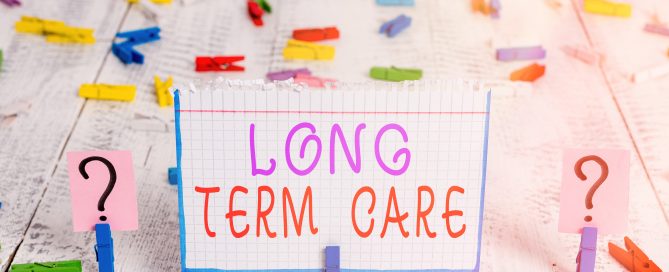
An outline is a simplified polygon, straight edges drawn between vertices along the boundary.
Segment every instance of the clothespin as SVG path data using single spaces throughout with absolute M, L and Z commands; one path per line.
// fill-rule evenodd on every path
M 525 47 L 520 47 L 498 48 L 496 51 L 496 59 L 500 61 L 528 60 L 541 59 L 545 58 L 546 54 L 545 49 L 540 45 L 535 46 Z
M 530 65 L 514 71 L 510 75 L 510 81 L 523 81 L 532 82 L 544 75 L 545 71 L 545 66 L 535 63 Z
M 568 55 L 589 64 L 598 63 L 600 58 L 599 54 L 582 46 L 567 45 L 562 47 L 561 46 L 561 50 Z
M 154 78 L 154 85 L 155 85 L 157 101 L 160 107 L 171 106 L 173 105 L 173 99 L 170 93 L 169 89 L 173 84 L 173 79 L 170 75 L 165 82 L 162 82 L 159 76 L 155 75 Z
M 321 78 L 309 75 L 303 74 L 297 74 L 294 79 L 295 83 L 303 83 L 310 87 L 319 88 L 325 88 L 327 83 L 334 83 L 337 81 L 333 79 Z M 332 84 L 329 85 L 332 86 Z
M 631 239 L 626 236 L 624 238 L 624 242 L 626 250 L 623 249 L 610 242 L 608 243 L 608 247 L 610 255 L 625 267 L 627 270 L 635 272 L 663 272 L 636 244 L 631 241 Z
M 410 26 L 411 24 L 412 19 L 409 17 L 402 14 L 394 19 L 383 24 L 380 28 L 379 33 L 386 34 L 387 34 L 387 36 L 392 38 Z
M 15 264 L 11 266 L 11 272 L 82 272 L 81 260 L 68 260 L 70 261 L 46 262 L 39 263 L 37 262 L 33 263 L 21 264 Z
M 487 4 L 485 0 L 471 0 L 471 8 L 473 12 L 479 12 L 485 15 L 487 15 L 491 14 L 492 10 L 491 11 L 491 6 Z
M 391 81 L 395 81 L 397 82 L 407 80 L 418 80 L 422 78 L 422 69 L 399 68 L 392 66 L 390 67 L 372 67 L 370 70 L 370 77 L 381 80 Z
M 169 169 L 168 167 L 168 175 L 169 183 L 173 185 L 177 185 L 178 183 L 178 179 L 179 175 L 178 168 L 174 167 L 170 167 Z
M 120 85 L 98 84 L 82 84 L 79 90 L 79 97 L 104 100 L 132 101 L 134 99 L 136 91 L 136 86 L 132 85 Z
M 265 12 L 270 13 L 271 13 L 271 7 L 267 1 L 265 0 L 256 0 L 256 2 Z
M 96 241 L 97 243 L 95 247 L 96 257 L 98 264 L 99 268 L 98 272 L 114 272 L 114 263 L 113 242 L 113 238 L 112 240 L 110 225 L 106 223 L 102 224 L 95 224 L 96 236 Z
M 497 19 L 500 17 L 499 13 L 501 9 L 501 5 L 500 0 L 491 0 L 490 3 L 490 14 L 493 19 Z
M 0 2 L 2 2 L 6 5 L 10 7 L 16 6 L 20 6 L 21 4 L 19 0 L 0 0 Z
M 579 252 L 576 259 L 577 267 L 577 272 L 594 272 L 596 258 L 597 236 L 597 228 L 591 227 L 583 227 L 581 235 L 581 239 Z
M 414 0 L 376 0 L 376 4 L 382 6 L 415 6 L 415 4 Z
M 333 46 L 321 45 L 309 42 L 300 41 L 291 39 L 287 42 L 286 46 L 283 51 L 284 59 L 292 59 L 315 60 L 330 60 L 334 59 L 335 53 L 335 49 Z
M 327 27 L 325 28 L 320 28 L 298 29 L 294 30 L 292 35 L 293 39 L 302 41 L 306 41 L 310 42 L 326 40 L 331 39 L 339 39 L 339 30 L 335 27 Z
M 262 26 L 263 24 L 262 18 L 263 12 L 258 3 L 252 0 L 248 0 L 247 2 L 248 8 L 248 12 L 251 18 L 251 19 L 255 26 Z
M 20 21 L 15 24 L 15 31 L 22 33 L 27 33 L 41 35 L 46 37 L 47 42 L 60 43 L 74 43 L 91 44 L 95 43 L 95 39 L 93 36 L 93 29 L 81 28 L 67 26 L 64 22 L 52 20 L 44 20 L 36 17 L 22 16 Z
M 2 70 L 2 66 L 4 58 L 2 49 L 0 49 L 0 71 Z
M 665 36 L 669 36 L 669 27 L 659 24 L 650 24 L 650 23 L 645 25 L 644 30 L 647 32 L 658 34 Z
M 149 0 L 152 2 L 156 4 L 168 4 L 172 3 L 172 0 Z
M 214 57 L 198 56 L 195 61 L 196 63 L 195 71 L 200 72 L 213 71 L 217 72 L 218 71 L 224 72 L 227 71 L 243 71 L 246 69 L 241 66 L 235 65 L 235 62 L 240 61 L 246 58 L 243 56 L 218 56 Z
M 639 83 L 647 81 L 656 78 L 668 75 L 669 73 L 669 64 L 665 64 L 660 66 L 651 68 L 637 72 L 632 75 L 632 81 L 636 83 Z
M 144 56 L 138 51 L 133 46 L 155 41 L 160 39 L 159 33 L 161 28 L 157 27 L 152 27 L 150 28 L 142 29 L 131 31 L 117 33 L 115 37 L 122 38 L 126 38 L 126 40 L 121 43 L 112 43 L 112 53 L 120 59 L 125 64 L 135 63 L 142 64 L 144 63 Z
M 298 74 L 312 75 L 309 69 L 305 68 L 299 68 L 301 69 L 287 70 L 280 71 L 268 73 L 266 75 L 269 80 L 277 81 L 286 80 L 292 78 L 293 78 Z
M 120 60 L 125 64 L 135 63 L 140 64 L 144 64 L 144 56 L 138 51 L 133 48 L 132 45 L 126 42 L 118 44 L 112 42 L 112 53 Z
M 606 0 L 583 0 L 583 8 L 585 12 L 596 14 L 612 16 L 623 17 L 630 17 L 632 8 L 630 4 L 626 3 L 617 3 Z
M 325 272 L 340 272 L 341 267 L 340 266 L 340 247 L 338 246 L 326 246 L 325 249 Z

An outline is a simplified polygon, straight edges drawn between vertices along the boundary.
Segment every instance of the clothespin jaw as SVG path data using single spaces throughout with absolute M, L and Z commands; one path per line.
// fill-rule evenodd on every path
M 335 53 L 335 48 L 331 46 L 315 44 L 315 43 L 301 41 L 290 39 L 292 40 L 288 40 L 287 44 L 283 51 L 284 58 L 287 59 L 317 60 L 330 60 L 334 59 Z
M 68 260 L 70 261 L 46 262 L 39 263 L 37 262 L 33 263 L 21 264 L 15 264 L 11 266 L 11 272 L 82 272 L 81 261 L 79 260 Z
M 532 82 L 544 75 L 545 71 L 545 66 L 535 63 L 530 65 L 514 71 L 510 75 L 510 81 L 521 81 Z
M 113 242 L 113 238 L 112 240 L 110 225 L 105 223 L 105 224 L 95 224 L 96 236 L 96 247 L 97 259 L 99 267 L 99 272 L 114 272 L 114 265 Z
M 339 272 L 341 268 L 340 265 L 340 247 L 338 246 L 326 246 L 325 251 L 325 272 Z
M 640 272 L 661 272 L 662 270 L 634 243 L 626 236 L 624 240 L 626 251 L 610 242 L 608 243 L 608 247 L 610 255 L 620 263 L 627 269 L 631 271 Z
M 387 36 L 392 38 L 410 26 L 412 19 L 407 16 L 402 14 L 394 19 L 383 24 L 380 28 L 379 33 L 386 34 Z
M 298 74 L 311 75 L 311 71 L 306 68 L 299 68 L 301 69 L 287 70 L 280 71 L 268 73 L 266 75 L 269 80 L 274 80 L 278 81 L 285 80 L 292 78 L 295 78 Z
M 397 82 L 407 80 L 418 80 L 422 78 L 422 69 L 404 68 L 399 68 L 392 66 L 390 67 L 372 67 L 370 70 L 370 77 L 381 80 L 392 81 Z
M 214 71 L 222 71 L 220 72 L 229 71 L 243 71 L 246 69 L 244 67 L 233 64 L 246 58 L 243 56 L 228 56 L 208 57 L 198 56 L 195 61 L 196 65 L 195 70 L 199 72 Z
M 320 28 L 298 29 L 294 30 L 292 35 L 293 39 L 303 41 L 307 41 L 309 42 L 326 40 L 331 39 L 339 39 L 339 30 L 335 27 L 327 27 L 325 28 Z
M 271 13 L 272 9 L 268 2 L 265 0 L 256 0 L 256 2 L 265 12 L 270 13 Z
M 112 46 L 112 53 L 116 56 L 125 64 L 129 64 L 133 63 L 142 64 L 144 63 L 144 56 L 138 51 L 133 48 L 131 44 L 125 42 L 119 44 L 113 43 Z
M 136 45 L 155 41 L 160 39 L 160 34 L 159 36 L 160 31 L 161 31 L 159 27 L 152 27 L 148 28 L 142 29 L 137 30 L 122 32 L 116 34 L 116 37 L 121 38 L 128 38 L 123 43 L 130 47 Z
M 576 259 L 577 267 L 577 272 L 594 272 L 596 257 L 597 235 L 597 228 L 591 227 L 584 227 L 582 230 L 580 247 L 579 252 Z
M 583 0 L 583 8 L 585 12 L 596 14 L 613 16 L 622 17 L 630 17 L 632 8 L 630 4 L 626 3 L 617 3 L 606 0 Z
M 248 12 L 255 26 L 262 26 L 263 24 L 262 18 L 263 12 L 258 3 L 252 0 L 248 0 L 247 2 L 248 8 Z
M 155 85 L 157 101 L 160 107 L 173 106 L 173 99 L 168 89 L 173 85 L 173 79 L 170 75 L 165 82 L 162 82 L 159 76 L 155 75 L 154 78 L 154 85 Z

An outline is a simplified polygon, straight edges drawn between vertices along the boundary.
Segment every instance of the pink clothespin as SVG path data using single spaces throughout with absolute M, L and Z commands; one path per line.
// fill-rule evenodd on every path
M 295 83 L 303 83 L 310 87 L 319 88 L 325 88 L 326 83 L 334 83 L 337 81 L 333 79 L 322 78 L 316 77 L 310 75 L 302 74 L 297 74 L 295 77 Z M 332 86 L 332 84 L 329 85 Z

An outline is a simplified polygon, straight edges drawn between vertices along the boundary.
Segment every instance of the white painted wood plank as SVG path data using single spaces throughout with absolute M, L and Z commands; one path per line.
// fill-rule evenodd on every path
M 47 185 L 64 144 L 75 122 L 84 101 L 76 95 L 79 84 L 93 80 L 109 49 L 109 39 L 115 32 L 114 24 L 118 25 L 125 10 L 125 4 L 114 1 L 25 1 L 23 6 L 4 11 L 1 19 L 0 44 L 4 50 L 4 61 L 0 77 L 0 159 L 0 200 L 3 204 L 0 210 L 0 244 L 0 270 L 7 268 L 11 257 L 23 239 L 24 234 Z M 35 16 L 56 20 L 62 20 L 71 25 L 94 28 L 99 42 L 92 46 L 49 44 L 40 36 L 15 33 L 13 25 L 21 15 Z

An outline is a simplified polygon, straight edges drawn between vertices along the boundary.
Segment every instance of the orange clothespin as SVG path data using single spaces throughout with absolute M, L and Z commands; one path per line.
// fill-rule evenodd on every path
M 292 35 L 293 39 L 312 42 L 315 41 L 320 41 L 330 39 L 339 39 L 339 30 L 335 27 L 327 27 L 325 28 L 318 28 L 302 29 L 298 29 L 294 30 Z
M 517 70 L 513 71 L 510 76 L 510 81 L 524 81 L 531 82 L 535 80 L 544 75 L 545 71 L 545 66 L 535 63 Z
M 627 270 L 634 272 L 662 272 L 662 270 L 651 260 L 648 257 L 643 251 L 626 236 L 624 238 L 624 242 L 626 251 L 610 242 L 608 244 L 609 252 L 611 256 L 624 266 Z

